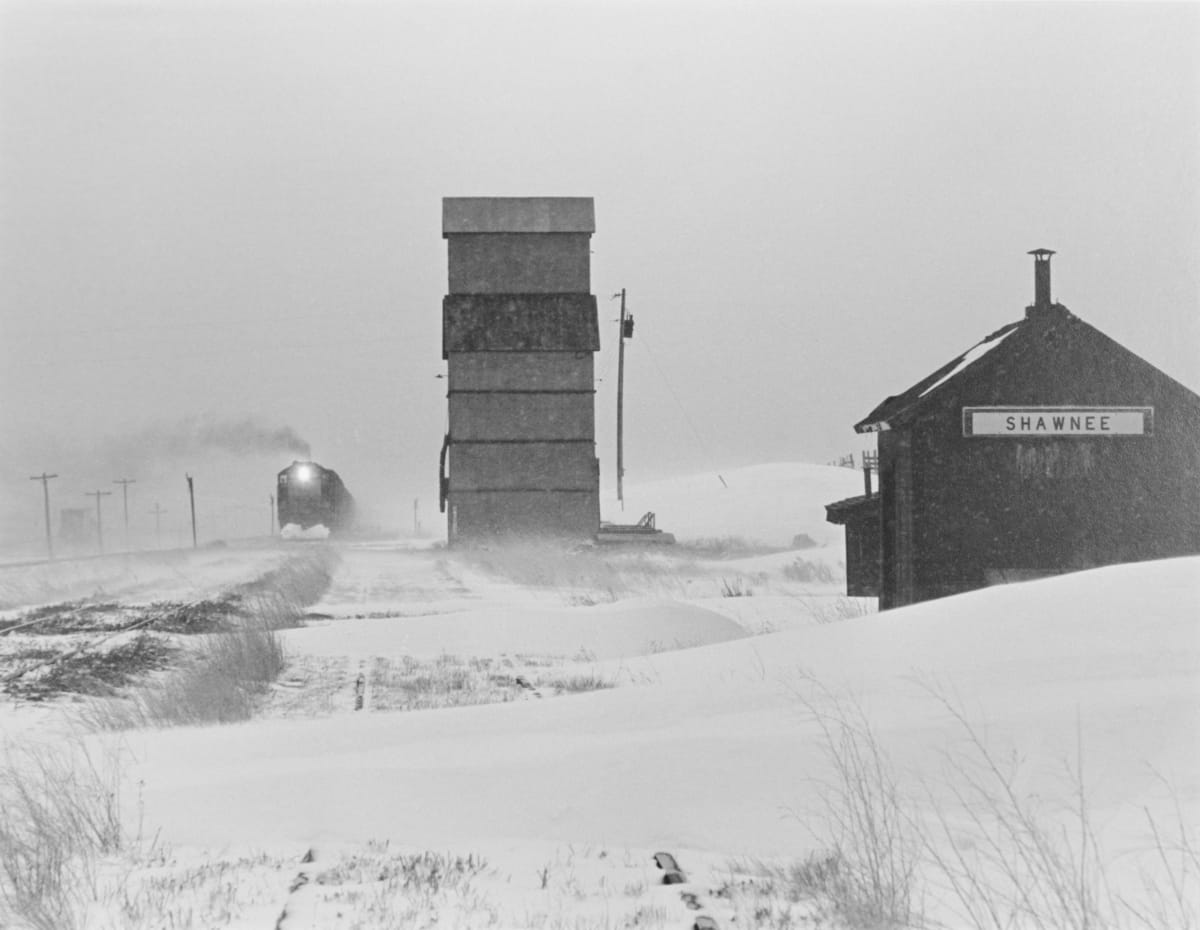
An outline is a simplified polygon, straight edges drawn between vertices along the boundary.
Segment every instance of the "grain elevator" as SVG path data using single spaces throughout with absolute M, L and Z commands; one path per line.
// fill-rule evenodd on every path
M 595 228 L 592 198 L 454 197 L 443 199 L 443 233 L 448 249 L 448 291 L 443 301 L 443 355 L 448 367 L 448 426 L 440 459 L 440 495 L 451 544 L 503 537 L 593 538 L 599 527 L 599 466 L 595 451 L 594 355 L 599 349 L 597 307 L 590 283 L 590 240 Z

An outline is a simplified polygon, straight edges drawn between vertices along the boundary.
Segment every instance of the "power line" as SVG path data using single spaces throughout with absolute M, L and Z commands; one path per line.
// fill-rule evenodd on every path
M 383 348 L 388 341 L 386 337 L 369 339 L 336 339 L 312 342 L 282 344 L 268 340 L 245 340 L 228 343 L 217 349 L 207 352 L 188 352 L 186 358 L 191 361 L 238 356 L 258 356 L 283 353 L 287 354 L 306 351 L 324 351 L 331 347 L 359 347 L 370 346 Z M 149 361 L 160 358 L 163 342 L 157 349 L 129 354 L 106 354 L 98 361 L 109 367 L 114 363 Z M 36 367 L 45 368 L 61 365 L 61 356 L 37 363 Z
M 57 336 L 66 335 L 82 337 L 160 330 L 175 332 L 185 329 L 218 329 L 227 330 L 232 327 L 245 326 L 248 321 L 244 315 L 225 318 L 214 317 L 208 319 L 184 321 L 174 320 L 163 322 L 127 322 L 111 325 L 80 329 L 72 329 L 67 333 L 54 334 Z M 290 311 L 269 315 L 256 314 L 249 322 L 253 324 L 265 324 L 274 329 L 280 324 L 314 321 L 326 321 L 336 318 L 325 308 L 306 313 Z M 24 340 L 39 340 L 46 335 L 44 330 L 27 329 L 23 331 L 18 329 L 5 334 L 9 341 Z
M 651 349 L 643 333 L 640 339 L 669 392 L 676 403 L 684 419 L 690 428 L 703 454 L 707 460 L 712 461 L 710 450 L 666 375 L 656 356 Z M 721 479 L 723 484 L 725 479 Z

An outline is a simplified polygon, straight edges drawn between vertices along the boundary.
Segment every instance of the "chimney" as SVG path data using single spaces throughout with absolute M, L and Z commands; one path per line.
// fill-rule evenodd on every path
M 1056 252 L 1046 249 L 1037 249 L 1029 252 L 1035 259 L 1035 303 L 1026 311 L 1039 311 L 1048 310 L 1052 305 L 1051 297 L 1050 258 Z

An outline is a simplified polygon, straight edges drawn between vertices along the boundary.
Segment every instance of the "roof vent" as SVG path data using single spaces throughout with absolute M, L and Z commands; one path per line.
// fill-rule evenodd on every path
M 1035 257 L 1035 301 L 1033 305 L 1027 308 L 1027 316 L 1033 312 L 1047 310 L 1052 307 L 1051 292 L 1050 257 L 1056 253 L 1052 250 L 1044 249 L 1038 249 L 1028 252 Z

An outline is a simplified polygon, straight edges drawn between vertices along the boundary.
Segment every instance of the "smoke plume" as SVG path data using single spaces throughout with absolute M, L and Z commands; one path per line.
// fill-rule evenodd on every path
M 295 455 L 306 458 L 310 455 L 310 445 L 289 426 L 268 426 L 253 418 L 226 420 L 206 416 L 194 417 L 168 424 L 157 424 L 130 435 L 110 438 L 107 450 L 109 460 L 184 460 L 213 453 L 223 453 L 235 456 L 247 456 L 263 454 Z

